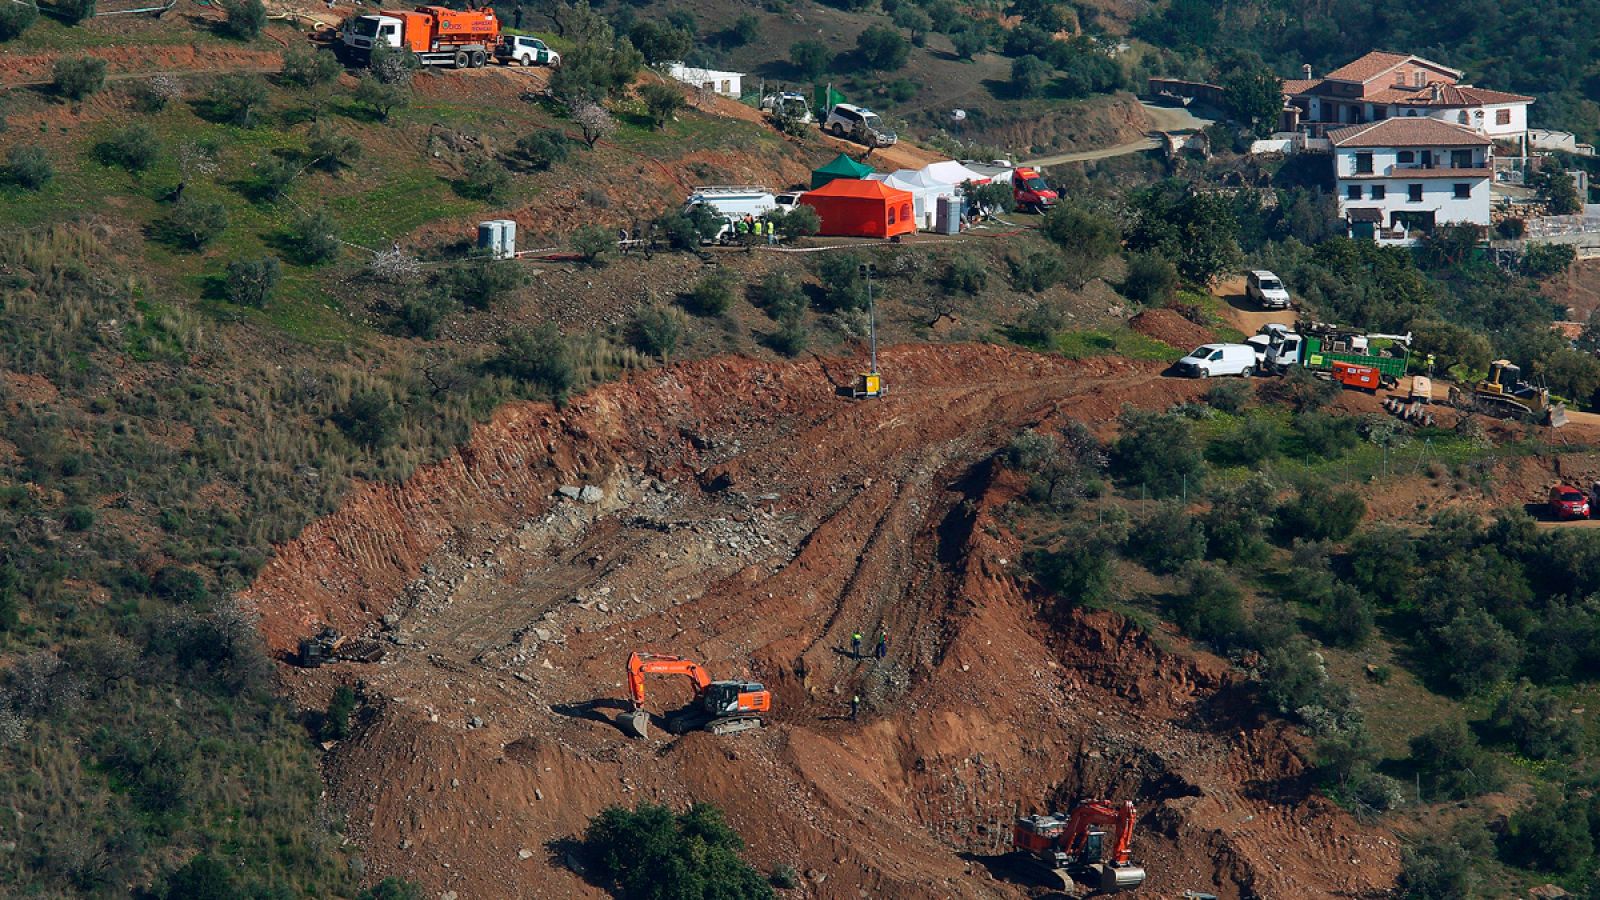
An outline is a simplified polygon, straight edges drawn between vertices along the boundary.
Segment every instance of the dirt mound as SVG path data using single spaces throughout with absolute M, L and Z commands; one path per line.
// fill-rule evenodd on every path
M 1129 326 L 1139 333 L 1177 348 L 1185 350 L 1215 340 L 1215 334 L 1209 329 L 1193 322 L 1171 309 L 1150 309 L 1138 313 L 1129 320 Z
M 1349 895 L 1388 886 L 1397 864 L 1393 841 L 1306 792 L 1300 737 L 1254 716 L 1243 685 L 1221 659 L 1171 651 L 1114 614 L 1042 609 L 1013 576 L 1020 550 L 994 513 L 1018 488 L 986 460 L 1020 427 L 1063 417 L 1105 422 L 1126 402 L 1160 406 L 1194 395 L 1199 384 L 1159 378 L 1156 365 L 1105 359 L 1071 362 L 984 346 L 892 347 L 881 355 L 890 393 L 877 403 L 836 398 L 855 361 L 772 363 L 720 358 L 644 373 L 581 397 L 561 412 L 535 403 L 505 408 L 457 454 L 399 486 L 370 486 L 282 550 L 251 589 L 271 646 L 284 650 L 319 621 L 386 634 L 392 650 L 383 664 L 283 671 L 286 685 L 306 707 L 323 705 L 335 682 L 360 680 L 369 711 L 355 737 L 328 756 L 328 784 L 366 851 L 372 878 L 397 873 L 463 896 L 596 896 L 550 849 L 607 803 L 716 801 L 747 839 L 754 862 L 809 872 L 801 897 L 998 897 L 1024 894 L 1002 850 L 1012 817 L 1090 794 L 1135 798 L 1142 813 L 1137 857 L 1150 868 L 1153 894 L 1205 889 L 1224 897 Z M 721 677 L 757 677 L 776 694 L 769 728 L 739 736 L 625 739 L 610 720 L 623 706 L 622 661 L 635 648 L 691 655 Z M 657 714 L 689 699 L 683 684 L 652 681 L 649 708 Z M 888 635 L 885 659 L 856 659 L 848 635 Z M 851 695 L 863 697 L 861 721 L 847 717 Z

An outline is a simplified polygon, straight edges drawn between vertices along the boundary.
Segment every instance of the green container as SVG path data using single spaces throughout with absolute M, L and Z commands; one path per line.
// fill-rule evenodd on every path
M 1371 367 L 1388 377 L 1398 379 L 1406 375 L 1409 349 L 1405 356 L 1397 358 L 1390 356 L 1324 351 L 1325 341 L 1322 337 L 1306 335 L 1302 345 L 1301 365 L 1312 371 L 1331 371 L 1333 362 L 1343 362 Z

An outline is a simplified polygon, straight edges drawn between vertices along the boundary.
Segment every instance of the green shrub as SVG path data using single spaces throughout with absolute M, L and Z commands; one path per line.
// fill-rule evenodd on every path
M 37 9 L 33 5 L 26 3 L 7 3 L 0 6 L 0 42 L 11 40 L 19 36 L 29 28 L 38 17 Z
M 822 305 L 827 311 L 836 311 L 867 308 L 867 292 L 866 281 L 859 271 L 865 259 L 854 253 L 822 253 L 816 265 L 816 271 L 824 290 Z
M 490 370 L 541 390 L 557 403 L 563 403 L 577 380 L 577 372 L 568 343 L 554 325 L 547 324 L 531 331 L 514 331 L 501 339 L 499 352 L 489 362 Z
M 292 161 L 269 155 L 254 166 L 254 176 L 247 188 L 247 193 L 254 199 L 275 203 L 287 193 L 289 187 L 299 173 L 299 166 Z
M 519 137 L 516 143 L 516 154 L 533 168 L 539 170 L 547 170 L 557 163 L 564 162 L 570 155 L 572 142 L 563 131 L 556 129 L 541 129 Z
M 329 261 L 337 257 L 341 246 L 336 236 L 337 225 L 326 211 L 319 206 L 310 212 L 299 216 L 291 227 L 288 240 L 298 261 L 308 264 L 316 264 Z
M 1222 646 L 1238 641 L 1245 624 L 1242 593 L 1236 584 L 1222 569 L 1207 564 L 1193 564 L 1190 569 L 1186 591 L 1175 603 L 1174 621 L 1188 634 Z
M 175 76 L 164 74 L 159 74 L 136 81 L 129 89 L 135 105 L 140 111 L 151 114 L 163 111 L 172 101 L 182 98 L 184 91 L 182 82 Z
M 834 59 L 834 54 L 827 45 L 820 41 L 807 39 L 795 42 L 791 45 L 789 58 L 792 65 L 802 80 L 814 80 L 828 71 Z
M 776 329 L 765 338 L 765 342 L 771 349 L 788 357 L 794 357 L 805 351 L 810 341 L 810 331 L 802 314 L 781 318 Z
M 678 815 L 665 806 L 642 804 L 632 811 L 618 806 L 608 807 L 590 821 L 581 844 L 592 875 L 623 897 L 662 897 L 663 873 L 672 873 L 673 895 L 723 898 L 727 900 L 771 900 L 775 895 L 762 876 L 738 855 L 744 843 L 726 823 L 717 807 L 697 803 Z
M 1176 502 L 1164 502 L 1142 521 L 1129 537 L 1128 550 L 1133 557 L 1157 574 L 1169 574 L 1179 571 L 1188 563 L 1202 557 L 1206 548 L 1206 537 L 1201 523 Z
M 798 887 L 800 883 L 799 874 L 793 865 L 781 864 L 773 869 L 769 879 L 774 886 L 781 889 L 792 889 Z
M 1329 379 L 1320 378 L 1301 367 L 1290 367 L 1283 377 L 1271 380 L 1259 390 L 1258 395 L 1265 401 L 1288 405 L 1299 414 L 1319 409 L 1338 396 L 1342 391 L 1340 384 Z
M 524 279 L 521 271 L 514 262 L 481 257 L 454 264 L 444 271 L 441 280 L 452 298 L 467 308 L 475 310 L 489 310 L 508 295 L 522 286 Z
M 856 43 L 856 55 L 867 68 L 878 71 L 893 71 L 902 68 L 908 60 L 910 47 L 906 39 L 895 30 L 878 25 L 872 25 L 859 34 Z
M 653 82 L 644 86 L 639 92 L 645 107 L 646 115 L 654 130 L 662 130 L 686 104 L 682 91 L 672 84 Z
M 1201 451 L 1190 424 L 1176 415 L 1144 411 L 1125 406 L 1120 418 L 1121 434 L 1112 447 L 1110 458 L 1112 472 L 1129 488 L 1145 488 L 1154 498 L 1175 496 L 1186 490 L 1198 490 L 1204 478 L 1204 463 Z
M 354 443 L 369 449 L 381 449 L 391 444 L 396 440 L 401 419 L 401 411 L 387 394 L 376 390 L 362 390 L 355 393 L 331 418 L 335 425 Z
M 774 219 L 780 239 L 790 241 L 800 238 L 815 235 L 820 231 L 821 224 L 820 215 L 813 207 L 803 204 L 797 204 L 778 216 L 768 215 Z
M 1024 252 L 1020 257 L 1006 257 L 1013 286 L 1016 290 L 1031 293 L 1041 293 L 1061 282 L 1066 276 L 1066 267 L 1059 253 L 1049 250 L 1038 249 Z
M 186 193 L 174 205 L 166 223 L 168 231 L 176 242 L 183 246 L 197 250 L 202 249 L 218 237 L 228 226 L 228 216 L 226 208 L 221 202 L 198 199 L 192 195 Z
M 396 320 L 404 334 L 424 339 L 433 339 L 436 335 L 439 324 L 449 315 L 457 310 L 458 306 L 445 289 L 408 292 L 401 300 L 396 310 Z
M 1570 704 L 1564 704 L 1549 691 L 1536 688 L 1526 679 L 1522 679 L 1498 700 L 1488 720 L 1495 731 L 1515 746 L 1520 754 L 1530 759 L 1543 760 L 1574 756 L 1579 751 L 1583 735 L 1582 725 L 1569 711 Z
M 67 509 L 63 517 L 63 525 L 68 531 L 77 532 L 86 531 L 94 525 L 96 516 L 94 510 L 86 506 L 76 505 Z
M 1366 508 L 1360 494 L 1350 489 L 1334 489 L 1318 484 L 1303 489 L 1294 499 L 1279 507 L 1278 516 L 1280 529 L 1286 537 L 1318 541 L 1341 540 L 1352 534 L 1365 514 Z
M 307 154 L 308 164 L 329 172 L 335 172 L 354 163 L 361 156 L 362 146 L 357 139 L 340 131 L 330 124 L 319 122 L 312 127 L 307 139 Z
M 467 160 L 463 177 L 456 185 L 457 192 L 464 197 L 486 201 L 496 200 L 503 196 L 511 181 L 510 176 L 502 164 L 487 155 L 478 154 L 473 156 Z
M 1126 274 L 1118 289 L 1122 295 L 1132 301 L 1145 306 L 1164 306 L 1174 298 L 1179 281 L 1177 272 L 1173 263 L 1158 255 L 1137 253 L 1129 256 Z
M 1469 900 L 1478 896 L 1478 878 L 1473 869 L 1473 857 L 1453 839 L 1430 835 L 1417 845 L 1403 849 L 1399 885 L 1406 900 Z
M 63 57 L 56 60 L 52 69 L 52 86 L 56 93 L 71 100 L 80 100 L 100 90 L 104 84 L 107 65 L 105 60 L 95 57 Z
M 416 73 L 422 69 L 421 62 L 415 54 L 404 48 L 396 49 L 381 45 L 374 48 L 369 58 L 368 71 L 371 76 L 384 83 L 405 87 L 410 85 Z
M 1446 799 L 1461 800 L 1497 790 L 1503 782 L 1494 759 L 1482 749 L 1472 731 L 1461 720 L 1453 720 L 1435 726 L 1410 740 L 1410 759 L 1424 788 L 1424 800 L 1431 801 Z
M 1102 536 L 1092 533 L 1070 535 L 1055 547 L 1030 553 L 1026 559 L 1027 567 L 1041 587 L 1069 606 L 1094 605 L 1101 603 L 1112 595 L 1113 579 L 1111 552 L 1106 540 Z
M 230 302 L 240 305 L 264 308 L 269 302 L 281 277 L 281 264 L 276 257 L 268 255 L 259 258 L 249 259 L 236 259 L 227 263 L 225 279 L 226 292 Z
M 402 108 L 408 104 L 410 99 L 410 88 L 404 83 L 386 81 L 370 73 L 361 79 L 352 95 L 356 102 L 371 108 L 380 121 L 388 122 L 394 110 Z
M 1576 873 L 1585 871 L 1595 848 L 1583 799 L 1563 797 L 1550 790 L 1540 791 L 1530 804 L 1511 816 L 1498 842 L 1501 857 L 1511 864 L 1550 873 Z
M 303 89 L 310 89 L 335 82 L 344 69 L 332 52 L 311 47 L 298 45 L 285 52 L 281 78 L 287 83 Z
M 218 77 L 207 95 L 210 115 L 220 121 L 242 127 L 254 126 L 258 113 L 268 104 L 268 86 L 261 76 L 248 74 L 226 74 Z
M 1375 628 L 1375 614 L 1370 600 L 1354 587 L 1342 582 L 1335 585 L 1323 603 L 1320 612 L 1320 631 L 1323 638 L 1331 645 L 1348 648 L 1361 646 L 1369 640 Z
M 1301 448 L 1308 454 L 1325 459 L 1334 459 L 1358 443 L 1357 421 L 1349 417 L 1313 411 L 1294 414 L 1292 421 L 1292 428 Z
M 213 856 L 202 853 L 193 857 L 182 867 L 167 877 L 165 889 L 161 896 L 169 900 L 231 900 L 239 896 L 239 888 L 228 866 Z
M 1206 450 L 1207 459 L 1220 466 L 1234 466 L 1255 467 L 1278 455 L 1280 438 L 1278 426 L 1270 419 L 1259 416 L 1246 417 L 1237 427 L 1213 440 Z
M 54 0 L 51 8 L 70 24 L 77 24 L 94 17 L 97 11 L 97 0 Z
M 970 254 L 958 254 L 947 260 L 938 278 L 938 284 L 942 292 L 947 295 L 963 294 L 967 296 L 976 296 L 982 292 L 987 282 L 987 267 L 979 260 Z
M 1202 518 L 1207 540 L 1207 558 L 1240 564 L 1257 561 L 1267 553 L 1265 534 L 1273 519 L 1264 511 L 1269 509 L 1273 490 L 1270 484 L 1258 477 L 1213 497 L 1211 509 Z
M 597 267 L 605 265 L 604 255 L 615 250 L 617 241 L 615 234 L 603 226 L 595 224 L 588 224 L 577 227 L 568 239 L 573 251 L 579 254 L 581 259 L 585 264 Z
M 326 741 L 343 740 L 350 735 L 350 719 L 357 705 L 357 697 L 349 686 L 341 685 L 334 690 L 322 719 L 320 731 L 321 738 Z
M 781 321 L 802 315 L 809 304 L 802 286 L 787 273 L 780 270 L 767 273 L 756 288 L 756 302 L 770 318 Z
M 55 172 L 48 153 L 38 146 L 17 144 L 12 147 L 7 153 L 7 164 L 4 171 L 5 180 L 27 189 L 36 191 L 42 189 L 54 176 Z
M 674 308 L 657 304 L 647 304 L 636 308 L 627 330 L 629 342 L 639 351 L 666 359 L 676 351 L 685 325 L 683 313 Z
M 1242 412 L 1253 394 L 1252 386 L 1247 380 L 1217 380 L 1212 383 L 1203 398 L 1208 405 L 1220 412 L 1235 414 Z M 1273 440 L 1276 442 L 1276 432 Z
M 1016 58 L 1012 61 L 1010 83 L 1011 90 L 1015 96 L 1023 98 L 1038 97 L 1044 90 L 1054 73 L 1053 67 L 1038 57 L 1030 54 Z
M 175 604 L 192 606 L 201 604 L 207 601 L 210 595 L 203 576 L 194 570 L 182 567 L 168 565 L 158 570 L 151 583 L 152 590 L 157 597 Z
M 259 36 L 266 24 L 267 14 L 262 0 L 220 0 L 220 5 L 226 17 L 222 27 L 226 33 L 243 40 L 253 40 Z
M 392 876 L 388 876 L 370 888 L 365 889 L 358 894 L 356 900 L 425 900 L 425 895 L 421 887 L 415 883 Z
M 145 125 L 136 123 L 114 132 L 109 138 L 96 147 L 96 156 L 107 165 L 116 165 L 136 173 L 145 171 L 155 162 L 160 153 L 160 144 L 153 130 Z
M 734 282 L 732 274 L 724 269 L 718 269 L 701 278 L 692 289 L 680 297 L 680 303 L 690 312 L 699 316 L 709 316 L 722 315 L 730 309 L 734 298 Z

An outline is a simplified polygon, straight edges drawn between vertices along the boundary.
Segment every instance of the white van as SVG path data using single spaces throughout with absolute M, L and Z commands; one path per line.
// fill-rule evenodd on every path
M 703 186 L 694 188 L 684 205 L 685 213 L 697 205 L 706 205 L 725 220 L 722 229 L 714 239 L 720 241 L 731 235 L 734 230 L 733 222 L 748 214 L 756 218 L 761 218 L 780 205 L 776 197 L 764 187 L 752 185 L 746 186 L 731 185 L 727 186 Z
M 1256 363 L 1255 348 L 1247 344 L 1207 344 L 1199 347 L 1177 362 L 1174 367 L 1177 373 L 1185 376 L 1203 378 L 1214 376 L 1233 375 L 1248 377 L 1254 374 Z

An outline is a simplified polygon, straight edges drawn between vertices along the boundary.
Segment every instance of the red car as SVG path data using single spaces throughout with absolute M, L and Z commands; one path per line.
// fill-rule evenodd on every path
M 1550 511 L 1555 519 L 1564 520 L 1590 517 L 1591 511 L 1589 499 L 1580 489 L 1567 485 L 1557 485 L 1551 489 L 1549 496 Z

